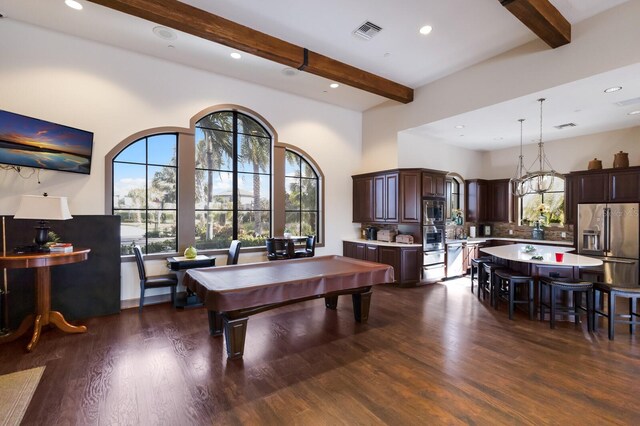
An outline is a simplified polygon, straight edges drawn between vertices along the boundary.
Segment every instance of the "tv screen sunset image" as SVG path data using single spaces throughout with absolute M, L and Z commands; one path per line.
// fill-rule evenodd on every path
M 0 163 L 16 166 L 29 167 L 89 174 L 93 141 L 93 133 L 5 111 L 0 110 Z

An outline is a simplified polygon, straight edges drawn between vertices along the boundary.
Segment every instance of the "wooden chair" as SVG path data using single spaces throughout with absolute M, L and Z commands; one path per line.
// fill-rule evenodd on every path
M 173 306 L 175 307 L 176 295 L 176 289 L 178 282 L 176 274 L 172 273 L 164 275 L 151 276 L 147 276 L 143 260 L 142 249 L 136 245 L 133 249 L 139 274 L 140 282 L 140 297 L 139 310 L 141 313 L 144 303 L 145 290 L 148 288 L 154 288 L 171 287 L 171 301 Z
M 270 261 L 277 260 L 290 259 L 294 257 L 294 248 L 293 241 L 289 239 L 268 238 L 266 241 L 267 257 Z
M 241 241 L 237 240 L 233 240 L 231 243 L 228 254 L 227 263 L 225 264 L 230 265 L 236 265 L 238 262 L 240 251 L 241 245 Z
M 307 236 L 306 240 L 306 244 L 304 249 L 300 249 L 295 251 L 294 253 L 294 257 L 296 258 L 309 257 L 313 257 L 315 254 L 315 245 L 316 237 L 314 236 Z

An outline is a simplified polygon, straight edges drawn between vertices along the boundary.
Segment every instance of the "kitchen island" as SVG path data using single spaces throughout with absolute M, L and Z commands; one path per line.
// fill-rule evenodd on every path
M 481 248 L 480 251 L 489 255 L 495 258 L 497 262 L 505 265 L 514 270 L 536 277 L 552 276 L 576 279 L 580 279 L 580 268 L 586 268 L 593 269 L 601 266 L 603 262 L 598 259 L 572 253 L 573 247 L 523 244 L 512 244 L 502 246 Z M 556 261 L 556 253 L 562 253 L 563 257 L 562 261 Z M 533 246 L 533 250 L 529 249 Z

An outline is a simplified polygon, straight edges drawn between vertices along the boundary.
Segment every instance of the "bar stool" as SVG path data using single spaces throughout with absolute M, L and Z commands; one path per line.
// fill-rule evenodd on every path
M 637 302 L 640 298 L 640 286 L 629 284 L 618 284 L 594 283 L 595 299 L 598 299 L 599 292 L 608 293 L 608 309 L 606 313 L 594 307 L 594 330 L 597 328 L 595 319 L 597 319 L 596 315 L 605 316 L 608 321 L 608 338 L 612 341 L 614 338 L 615 322 L 629 324 L 629 328 L 630 334 L 633 334 L 636 325 L 640 325 L 640 314 L 636 310 Z M 628 298 L 629 308 L 629 314 L 616 314 L 616 297 L 623 297 Z
M 486 297 L 486 293 L 489 293 L 490 297 L 490 302 L 492 306 L 495 306 L 495 278 L 494 274 L 496 270 L 505 268 L 500 264 L 492 262 L 483 262 L 481 267 L 479 268 L 478 285 L 478 297 L 479 299 L 482 292 L 483 297 L 483 301 Z
M 501 297 L 505 297 L 508 301 L 509 307 L 508 311 L 510 320 L 513 320 L 513 313 L 516 304 L 528 304 L 529 319 L 533 320 L 535 315 L 534 298 L 534 281 L 532 277 L 515 271 L 498 269 L 494 272 L 496 279 L 496 289 L 495 308 L 498 309 L 498 304 Z M 516 285 L 527 285 L 526 299 L 516 299 Z
M 540 320 L 543 321 L 545 316 L 545 308 L 550 308 L 550 328 L 555 328 L 555 316 L 559 313 L 564 313 L 575 316 L 575 324 L 579 324 L 579 317 L 580 311 L 585 311 L 587 315 L 587 323 L 589 332 L 593 331 L 594 309 L 593 310 L 594 296 L 593 283 L 589 282 L 565 278 L 554 278 L 544 277 L 539 280 L 539 285 Z M 556 299 L 559 291 L 570 292 L 573 296 L 573 306 L 557 306 Z M 586 293 L 587 300 L 587 304 L 586 308 L 580 305 L 582 293 Z M 548 303 L 544 301 L 545 297 L 545 291 L 548 287 L 549 291 Z
M 480 269 L 482 263 L 491 262 L 492 258 L 487 256 L 481 257 L 472 259 L 470 264 L 471 274 L 471 291 L 473 294 L 474 288 L 474 280 L 478 280 L 480 275 Z M 477 278 L 476 276 L 477 273 Z

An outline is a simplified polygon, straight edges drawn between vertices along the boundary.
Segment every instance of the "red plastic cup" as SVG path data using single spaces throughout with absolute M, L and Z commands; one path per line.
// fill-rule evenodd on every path
M 564 254 L 565 253 L 555 253 L 555 258 L 557 262 L 563 262 Z

